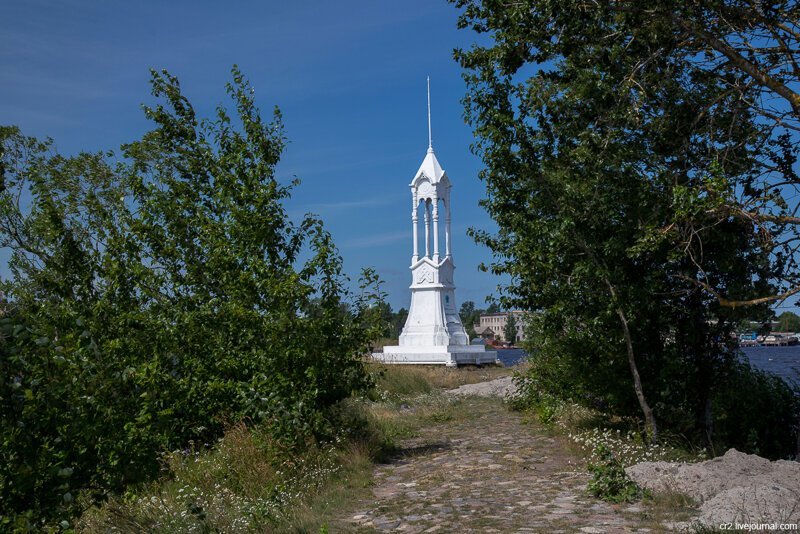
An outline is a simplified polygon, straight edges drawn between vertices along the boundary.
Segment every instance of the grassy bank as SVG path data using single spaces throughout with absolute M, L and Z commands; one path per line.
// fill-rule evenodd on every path
M 365 437 L 348 439 L 343 437 L 330 444 L 311 446 L 302 454 L 289 455 L 264 440 L 259 428 L 236 425 L 212 448 L 201 451 L 178 451 L 165 456 L 165 476 L 158 482 L 140 487 L 85 514 L 76 528 L 82 532 L 166 533 L 183 532 L 229 532 L 316 531 L 319 527 L 319 517 L 329 508 L 336 508 L 337 498 L 366 487 L 377 447 Z
M 482 382 L 505 376 L 510 376 L 514 373 L 513 369 L 496 366 L 477 367 L 471 366 L 452 368 L 441 366 L 394 365 L 370 364 L 369 367 L 372 374 L 377 378 L 379 391 L 384 391 L 393 395 L 411 395 L 430 392 L 434 390 L 452 389 L 467 384 Z
M 511 370 L 497 367 L 448 369 L 441 367 L 367 365 L 377 384 L 367 398 L 349 399 L 336 407 L 340 428 L 338 435 L 328 443 L 309 444 L 302 453 L 291 453 L 274 443 L 260 427 L 241 423 L 231 427 L 216 444 L 168 453 L 163 457 L 164 475 L 156 482 L 134 488 L 123 496 L 111 499 L 99 508 L 90 508 L 76 525 L 79 532 L 235 532 L 318 532 L 326 530 L 327 521 L 343 503 L 368 492 L 374 463 L 391 456 L 399 440 L 414 436 L 419 428 L 469 415 L 459 409 L 462 401 L 442 395 L 442 390 L 510 375 Z

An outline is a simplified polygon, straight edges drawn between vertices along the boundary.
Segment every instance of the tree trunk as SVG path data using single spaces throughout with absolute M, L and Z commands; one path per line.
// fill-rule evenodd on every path
M 627 320 L 623 310 L 618 306 L 617 313 L 621 322 L 626 343 L 628 361 L 634 381 L 634 387 L 640 407 L 644 415 L 652 443 L 655 444 L 658 439 L 658 430 L 657 425 L 652 408 L 649 405 L 644 394 L 640 376 L 638 370 Z
M 800 460 L 800 414 L 798 414 L 798 418 L 797 437 L 797 446 L 796 457 L 795 457 L 799 462 Z
M 694 289 L 688 297 L 687 308 L 688 317 L 686 321 L 688 328 L 684 335 L 689 347 L 689 354 L 696 369 L 695 377 L 696 385 L 695 423 L 697 430 L 701 432 L 710 451 L 714 454 L 713 396 L 714 378 L 716 373 L 715 358 L 716 349 L 712 350 L 708 347 L 706 341 L 709 337 L 709 326 L 705 318 L 702 294 Z
M 707 443 L 711 452 L 712 457 L 716 457 L 716 452 L 714 444 L 714 430 L 713 405 L 710 397 L 705 400 L 705 435 Z
M 627 319 L 623 309 L 618 305 L 615 309 L 620 320 L 626 345 L 628 361 L 633 379 L 635 392 L 648 429 L 651 441 L 654 445 L 658 440 L 658 428 L 654 414 L 645 397 L 636 361 L 629 327 Z M 617 300 L 617 294 L 615 289 L 608 279 L 604 279 L 609 290 L 615 301 Z

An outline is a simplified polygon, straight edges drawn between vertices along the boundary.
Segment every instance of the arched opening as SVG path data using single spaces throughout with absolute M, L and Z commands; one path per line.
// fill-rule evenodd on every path
M 450 215 L 449 208 L 445 199 L 434 199 L 430 197 L 420 197 L 415 199 L 416 203 L 412 212 L 413 238 L 413 250 L 414 262 L 420 257 L 426 257 L 438 260 L 451 255 Z
M 450 209 L 448 199 L 449 187 L 445 184 L 444 194 L 445 198 L 438 196 L 443 192 L 439 184 L 433 184 L 424 177 L 412 185 L 412 213 L 413 241 L 412 262 L 418 261 L 420 257 L 428 257 L 437 262 L 451 255 Z
M 414 228 L 414 257 L 430 257 L 432 252 L 431 241 L 431 220 L 432 216 L 431 211 L 430 200 L 425 198 L 418 198 L 412 215 Z

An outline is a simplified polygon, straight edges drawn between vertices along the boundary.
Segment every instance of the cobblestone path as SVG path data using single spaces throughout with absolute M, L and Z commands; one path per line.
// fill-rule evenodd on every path
M 466 409 L 471 416 L 432 424 L 404 442 L 402 451 L 392 462 L 375 467 L 372 496 L 359 502 L 330 526 L 333 532 L 380 532 L 384 531 L 416 533 L 483 532 L 584 532 L 589 533 L 662 531 L 658 523 L 649 518 L 641 504 L 616 506 L 594 499 L 586 494 L 587 473 L 583 462 L 565 446 L 563 438 L 552 435 L 539 425 L 523 423 L 519 414 L 509 411 L 498 398 L 465 397 L 459 400 L 458 413 Z

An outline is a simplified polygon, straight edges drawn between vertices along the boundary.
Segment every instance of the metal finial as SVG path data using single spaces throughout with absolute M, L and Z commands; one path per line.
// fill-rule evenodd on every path
M 428 122 L 429 144 L 429 149 L 432 150 L 432 145 L 431 122 L 431 114 L 430 107 L 431 109 L 430 100 L 430 78 L 428 75 L 427 80 L 427 87 L 428 109 Z

